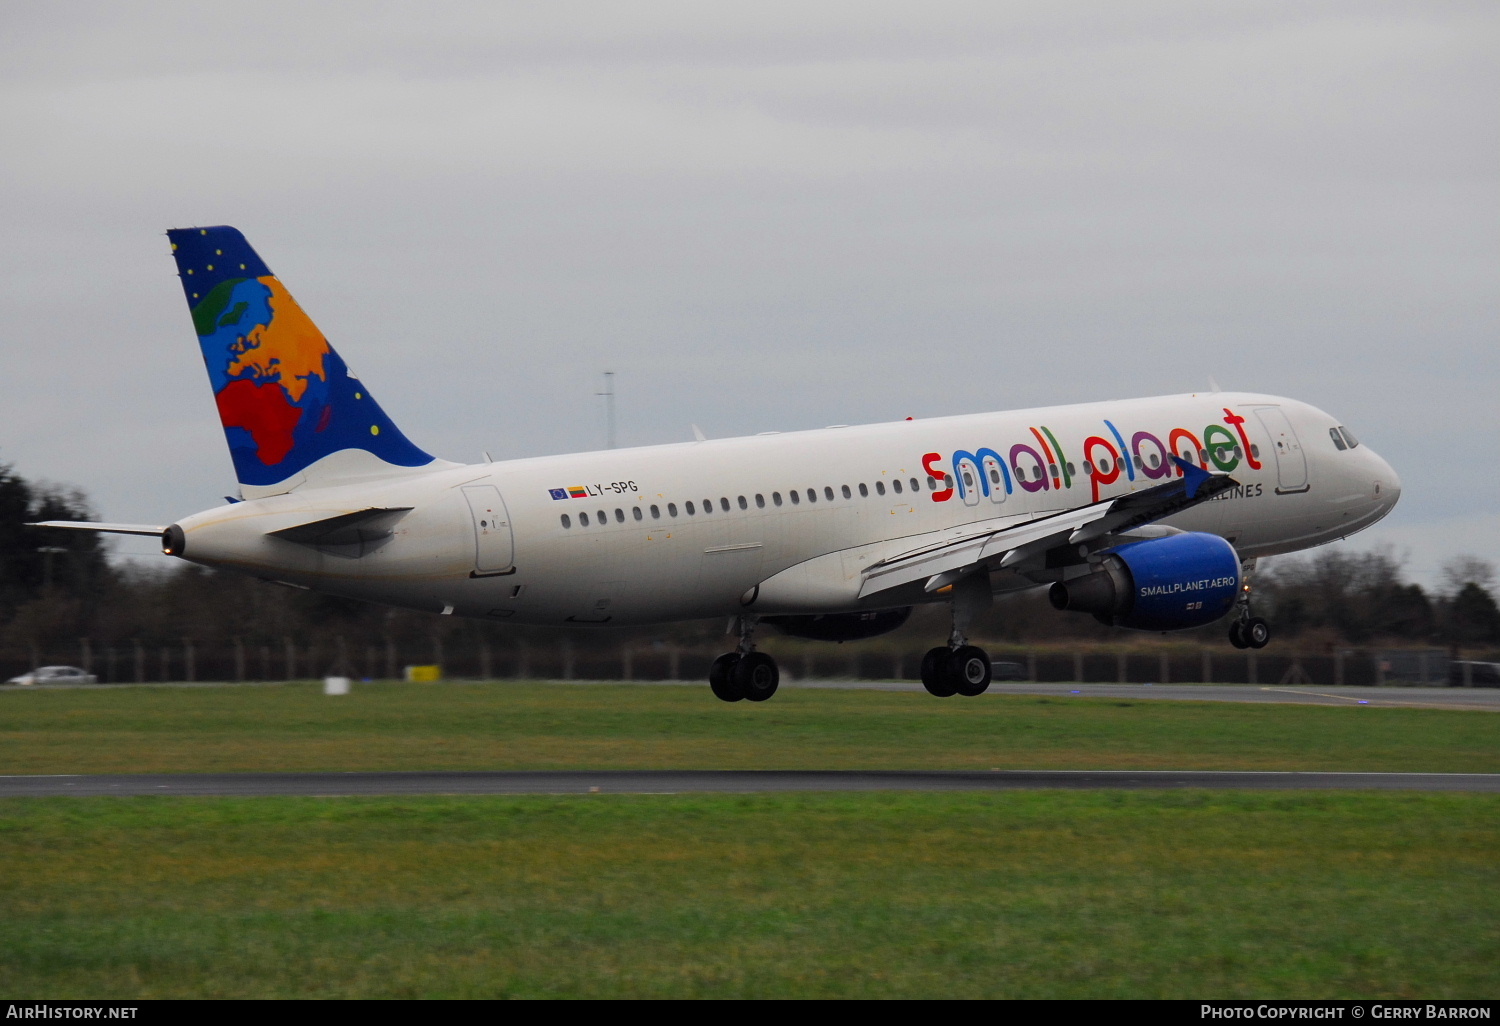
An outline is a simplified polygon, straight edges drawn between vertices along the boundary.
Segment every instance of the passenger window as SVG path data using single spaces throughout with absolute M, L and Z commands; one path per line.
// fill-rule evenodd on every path
M 608 518 L 606 512 L 603 510 L 598 510 L 597 512 L 599 524 L 602 526 L 608 524 Z
M 1328 430 L 1334 445 L 1338 451 L 1346 451 L 1347 447 L 1340 432 L 1339 428 L 1335 427 Z
M 1200 464 L 1206 464 L 1209 460 L 1208 450 L 1204 449 L 1199 449 L 1199 456 Z
M 625 520 L 625 516 L 622 508 L 617 508 L 614 512 L 616 523 L 623 523 Z
M 1048 473 L 1053 477 L 1058 477 L 1058 469 L 1057 465 L 1053 463 L 1048 463 Z
M 877 494 L 883 496 L 886 492 L 885 484 L 880 481 L 876 481 L 876 488 Z
M 765 500 L 763 494 L 757 493 L 755 497 L 755 500 L 757 508 L 765 508 Z M 779 500 L 777 504 L 779 505 Z
M 635 520 L 640 522 L 643 518 L 643 514 L 640 506 L 632 507 L 632 513 Z
M 843 498 L 847 499 L 851 499 L 852 495 L 850 487 L 846 484 L 841 486 L 841 493 Z
M 780 507 L 783 503 L 782 494 L 778 491 L 772 493 L 772 500 L 775 506 Z
M 561 526 L 565 529 L 571 529 L 571 517 L 567 514 L 561 514 Z
M 893 479 L 892 483 L 892 487 L 896 494 L 901 494 L 903 490 L 902 482 L 898 479 Z
M 1067 472 L 1070 477 L 1076 476 L 1077 472 L 1074 464 L 1070 462 L 1066 463 Z
M 858 488 L 861 497 L 868 497 L 869 492 L 866 483 L 859 483 Z
M 809 488 L 807 491 L 807 497 L 809 502 L 814 504 L 817 500 L 817 493 L 815 489 Z
M 658 506 L 654 504 L 650 506 L 650 512 L 653 519 L 660 519 L 661 514 Z
M 788 496 L 792 504 L 796 505 L 800 504 L 800 495 L 795 489 L 789 491 Z
M 1258 445 L 1251 443 L 1251 456 L 1258 459 L 1260 456 L 1260 451 Z
M 748 504 L 745 496 L 741 495 L 737 499 L 738 505 L 740 509 L 744 510 L 748 508 Z
M 721 502 L 721 510 L 728 513 L 731 509 L 730 502 L 727 497 L 721 497 L 720 504 Z
M 687 515 L 691 516 L 695 514 L 695 509 L 693 501 L 687 501 L 685 504 L 685 511 Z
M 1105 474 L 1109 473 L 1111 464 L 1109 458 L 1102 456 L 1098 464 L 1100 473 Z
M 975 482 L 971 474 L 966 469 L 962 475 L 966 488 L 972 489 L 975 486 Z M 929 478 L 929 482 L 933 479 Z
M 1144 470 L 1144 465 L 1139 454 L 1134 454 L 1134 463 L 1137 470 Z
M 833 490 L 830 486 L 825 486 L 824 491 L 825 499 L 828 501 L 833 501 L 835 496 Z
M 668 512 L 670 516 L 675 518 L 678 514 L 678 510 L 675 503 L 668 503 Z
M 995 485 L 1000 484 L 1000 474 L 997 469 L 991 468 L 989 472 L 990 482 Z
M 910 490 L 914 493 L 918 492 L 920 488 L 919 483 L 917 478 L 914 477 L 909 479 Z
M 1086 476 L 1092 476 L 1094 473 L 1094 469 L 1092 463 L 1086 459 L 1083 464 L 1084 472 Z
M 935 478 L 929 475 L 926 480 L 929 491 L 937 491 L 937 482 Z
M 706 514 L 712 514 L 714 507 L 711 499 L 705 499 L 702 504 L 703 512 Z
M 589 516 L 587 512 L 581 512 L 580 514 L 579 521 L 581 526 L 589 526 Z

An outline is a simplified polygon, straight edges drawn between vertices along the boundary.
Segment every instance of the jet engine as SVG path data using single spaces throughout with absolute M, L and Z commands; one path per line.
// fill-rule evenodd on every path
M 775 625 L 783 634 L 806 639 L 841 642 L 866 639 L 890 632 L 902 626 L 911 614 L 911 607 L 886 610 L 816 615 L 779 615 L 762 617 L 760 622 Z
M 1184 533 L 1161 538 L 1127 543 L 1103 551 L 1099 567 L 1091 574 L 1052 585 L 1048 596 L 1056 609 L 1090 613 L 1107 625 L 1150 631 L 1180 630 L 1211 623 L 1232 610 L 1241 585 L 1240 559 L 1230 542 L 1208 533 Z

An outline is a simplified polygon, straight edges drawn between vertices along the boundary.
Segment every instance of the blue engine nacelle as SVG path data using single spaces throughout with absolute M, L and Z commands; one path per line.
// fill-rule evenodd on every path
M 1048 596 L 1057 609 L 1091 613 L 1102 622 L 1113 626 L 1152 631 L 1180 630 L 1211 623 L 1232 610 L 1241 586 L 1241 562 L 1232 545 L 1221 537 L 1204 533 L 1187 533 L 1128 543 L 1105 550 L 1098 570 L 1086 576 L 1053 585 Z

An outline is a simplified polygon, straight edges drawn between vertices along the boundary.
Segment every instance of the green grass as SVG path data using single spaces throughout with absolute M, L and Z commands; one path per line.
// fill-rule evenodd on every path
M 861 769 L 1116 768 L 1500 772 L 1500 716 L 1472 711 L 1008 696 L 937 700 L 925 694 L 858 690 L 787 689 L 765 705 L 717 703 L 704 687 L 493 683 L 480 685 L 370 685 L 343 697 L 325 697 L 316 685 L 210 688 L 138 688 L 0 692 L 0 773 L 690 768 Z
M 1185 791 L 518 797 L 403 799 L 9 799 L 0 804 L 0 991 L 14 997 L 451 996 L 1484 997 L 1500 988 L 1500 795 L 1403 793 L 1260 793 Z

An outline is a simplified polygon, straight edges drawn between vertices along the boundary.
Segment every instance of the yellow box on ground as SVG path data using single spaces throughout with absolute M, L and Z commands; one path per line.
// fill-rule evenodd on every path
M 407 665 L 405 669 L 405 681 L 412 683 L 423 683 L 436 682 L 442 679 L 441 665 Z

